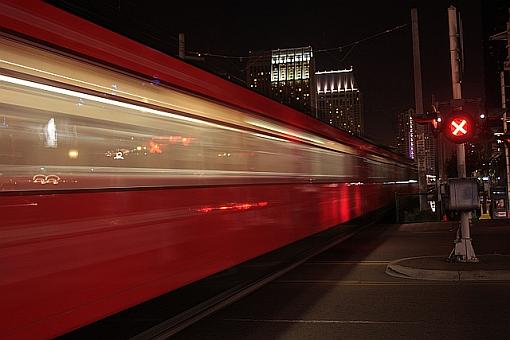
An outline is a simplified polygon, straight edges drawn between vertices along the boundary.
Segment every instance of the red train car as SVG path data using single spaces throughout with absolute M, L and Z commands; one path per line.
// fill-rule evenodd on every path
M 408 161 L 377 146 L 344 133 L 250 91 L 39 1 L 0 1 L 0 320 L 0 333 L 5 338 L 45 338 L 57 336 L 157 296 L 392 203 L 395 192 L 415 189 L 415 172 Z

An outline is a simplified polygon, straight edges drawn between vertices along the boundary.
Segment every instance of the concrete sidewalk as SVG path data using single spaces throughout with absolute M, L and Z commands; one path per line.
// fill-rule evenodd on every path
M 474 239 L 482 235 L 485 243 L 484 254 L 475 252 L 479 260 L 479 263 L 460 263 L 448 262 L 448 255 L 437 255 L 403 258 L 390 262 L 386 268 L 386 274 L 396 277 L 423 280 L 456 281 L 510 281 L 510 224 L 508 220 L 482 220 L 471 225 L 471 235 Z M 399 231 L 418 233 L 450 232 L 452 236 L 452 249 L 454 234 L 458 226 L 458 222 L 431 222 L 427 223 L 404 224 L 399 227 Z M 502 248 L 490 249 L 490 243 L 498 241 L 501 245 L 501 240 L 508 240 Z

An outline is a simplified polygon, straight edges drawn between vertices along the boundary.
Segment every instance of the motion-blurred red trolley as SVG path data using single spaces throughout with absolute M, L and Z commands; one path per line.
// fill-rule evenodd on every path
M 392 203 L 395 191 L 409 191 L 416 186 L 416 172 L 408 161 L 369 142 L 347 134 L 260 95 L 72 15 L 40 1 L 4 1 L 0 3 L 0 332 L 4 338 L 41 338 L 54 337 L 342 223 Z

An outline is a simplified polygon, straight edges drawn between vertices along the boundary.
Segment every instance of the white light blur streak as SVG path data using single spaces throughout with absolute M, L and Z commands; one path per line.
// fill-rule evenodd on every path
M 405 181 L 389 181 L 382 183 L 385 184 L 409 184 L 416 183 L 419 181 L 415 180 L 409 180 Z
M 56 128 L 55 119 L 51 117 L 45 127 L 45 143 L 47 147 L 56 148 L 57 146 L 57 132 Z
M 278 126 L 273 124 L 262 122 L 251 121 L 247 121 L 247 123 L 262 128 L 281 133 L 287 135 L 299 138 L 299 139 L 306 140 L 316 143 L 320 144 L 324 144 L 324 142 L 320 140 L 313 138 L 308 137 L 304 135 L 293 132 L 292 131 Z
M 105 98 L 65 89 L 48 85 L 38 83 L 2 75 L 0 75 L 0 81 L 42 90 L 48 92 L 57 93 L 70 96 L 102 103 L 128 109 L 155 114 L 157 115 L 200 124 L 213 126 L 217 128 L 239 132 L 242 132 L 242 130 L 204 121 L 197 119 L 178 115 L 146 107 Z M 55 147 L 57 142 L 55 121 L 52 117 L 46 126 L 47 142 L 48 146 Z M 311 138 L 288 131 L 283 131 L 276 126 L 270 127 L 266 125 L 252 122 L 250 124 L 261 127 L 293 136 L 299 138 L 315 142 L 315 143 L 324 144 L 322 141 Z M 271 139 L 288 142 L 287 140 L 281 139 L 274 137 L 261 134 L 257 134 L 258 136 Z
M 52 86 L 38 83 L 2 75 L 0 75 L 0 80 L 5 82 L 37 89 L 49 92 L 56 93 L 78 98 L 115 106 L 136 111 L 155 114 L 156 115 L 172 118 L 177 120 L 186 121 L 198 124 L 207 125 L 227 130 L 240 131 L 240 130 L 217 124 L 189 117 L 174 114 L 138 105 L 123 102 L 115 100 L 87 94 L 75 91 Z
M 273 140 L 284 142 L 290 142 L 287 140 L 283 139 L 267 135 L 265 135 L 257 133 L 253 133 L 253 135 L 263 138 Z
M 97 83 L 93 83 L 78 79 L 67 76 L 57 73 L 55 73 L 40 69 L 21 64 L 14 63 L 6 60 L 0 60 L 1 63 L 3 63 L 28 70 L 37 72 L 46 75 L 63 79 L 85 85 L 87 87 L 91 87 L 98 88 L 113 95 L 119 94 L 123 94 L 134 97 L 138 98 L 138 100 L 145 101 L 147 100 L 147 98 L 128 92 L 119 90 L 117 84 L 112 84 L 111 88 L 103 86 Z M 79 106 L 83 103 L 78 103 Z

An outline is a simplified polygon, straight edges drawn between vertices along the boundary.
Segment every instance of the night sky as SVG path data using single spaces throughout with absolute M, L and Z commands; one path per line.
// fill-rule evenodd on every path
M 410 8 L 414 6 L 418 7 L 425 111 L 429 110 L 433 93 L 438 101 L 448 101 L 451 96 L 451 88 L 447 12 L 448 6 L 453 3 L 462 14 L 464 31 L 465 71 L 463 82 L 463 96 L 467 98 L 484 98 L 484 72 L 482 20 L 482 0 L 448 1 L 444 0 L 424 1 L 367 1 L 363 0 L 351 1 L 321 2 L 262 1 L 180 2 L 178 6 L 169 1 L 82 1 L 74 0 L 70 1 L 51 1 L 88 19 L 172 55 L 177 55 L 178 32 L 185 32 L 187 50 L 229 56 L 247 56 L 250 51 L 307 46 L 317 50 L 343 46 L 406 23 L 405 27 L 341 50 L 315 53 L 317 70 L 333 70 L 353 66 L 359 87 L 364 97 L 365 112 L 364 116 L 366 136 L 382 144 L 393 145 L 396 133 L 395 118 L 397 112 L 414 106 L 414 97 Z M 239 59 L 229 58 L 207 57 L 201 67 L 242 79 L 242 64 Z

